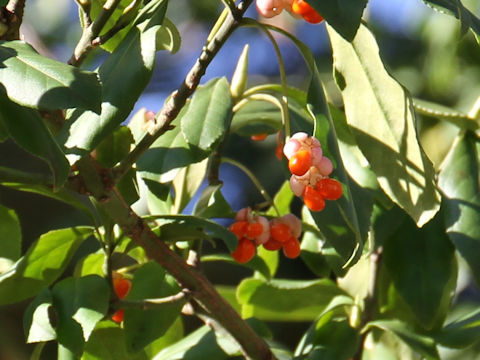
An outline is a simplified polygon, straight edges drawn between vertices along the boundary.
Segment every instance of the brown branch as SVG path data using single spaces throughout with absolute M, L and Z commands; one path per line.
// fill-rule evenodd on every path
M 7 27 L 6 31 L 0 36 L 0 40 L 16 40 L 20 39 L 20 35 L 19 30 L 22 22 L 25 4 L 25 0 L 10 0 L 6 6 L 1 9 L 0 18 L 0 22 Z
M 215 56 L 232 33 L 240 24 L 241 19 L 247 9 L 254 0 L 242 0 L 235 9 L 231 9 L 227 17 L 215 35 L 204 47 L 196 62 L 192 67 L 179 88 L 171 94 L 168 101 L 162 109 L 160 113 L 156 118 L 156 123 L 145 135 L 142 139 L 126 158 L 116 167 L 114 175 L 116 179 L 120 178 L 129 171 L 129 170 L 138 159 L 154 142 L 159 137 L 167 131 L 171 129 L 171 124 L 185 104 L 187 100 L 194 92 L 199 84 L 202 77 L 205 73 L 208 66 Z

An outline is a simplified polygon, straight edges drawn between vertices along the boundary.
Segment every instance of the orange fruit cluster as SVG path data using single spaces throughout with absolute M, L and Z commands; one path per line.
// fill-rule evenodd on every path
M 284 255 L 289 258 L 297 258 L 300 254 L 300 244 L 298 239 L 301 234 L 301 223 L 299 219 L 292 214 L 288 214 L 282 217 L 273 219 L 269 222 L 264 216 L 255 216 L 250 208 L 244 208 L 237 213 L 234 224 L 230 225 L 229 230 L 237 236 L 239 242 L 236 250 L 230 255 L 240 264 L 246 263 L 252 259 L 256 253 L 257 246 L 262 245 L 265 249 L 273 251 L 283 249 Z
M 113 273 L 113 288 L 115 293 L 119 299 L 124 299 L 130 291 L 131 287 L 131 280 L 124 278 L 120 273 Z M 113 314 L 111 318 L 114 322 L 121 323 L 124 318 L 124 309 L 119 309 Z

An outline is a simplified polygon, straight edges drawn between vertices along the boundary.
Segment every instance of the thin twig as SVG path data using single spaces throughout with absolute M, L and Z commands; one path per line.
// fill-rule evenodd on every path
M 96 19 L 88 26 L 83 29 L 82 35 L 76 46 L 73 54 L 68 62 L 68 64 L 75 66 L 79 66 L 83 61 L 90 50 L 95 46 L 94 41 L 99 35 L 103 29 L 108 20 L 118 6 L 121 0 L 107 0 L 102 10 Z
M 114 170 L 114 178 L 118 179 L 128 172 L 141 155 L 153 144 L 155 140 L 167 131 L 171 129 L 171 124 L 185 104 L 187 100 L 194 92 L 199 84 L 201 79 L 210 63 L 231 34 L 240 24 L 239 20 L 253 0 L 245 0 L 238 3 L 236 14 L 237 19 L 234 18 L 231 11 L 216 33 L 212 40 L 206 44 L 196 62 L 191 69 L 178 89 L 172 93 L 169 99 L 156 118 L 156 123 L 144 136 L 133 150 L 120 163 Z
M 167 304 L 171 304 L 181 302 L 185 302 L 189 301 L 192 295 L 188 290 L 183 290 L 176 294 L 169 296 L 161 298 L 150 299 L 136 300 L 120 300 L 113 305 L 114 309 L 127 308 L 139 308 L 145 310 L 150 309 L 154 309 L 163 306 Z
M 0 15 L 0 19 L 9 29 L 0 37 L 0 40 L 16 40 L 20 39 L 20 35 L 19 31 L 23 18 L 24 9 L 26 0 L 10 0 L 6 6 L 2 10 Z

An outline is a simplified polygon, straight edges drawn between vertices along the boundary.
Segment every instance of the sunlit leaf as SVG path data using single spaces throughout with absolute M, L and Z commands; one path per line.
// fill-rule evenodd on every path
M 334 63 L 335 79 L 342 93 L 347 121 L 360 149 L 367 159 L 378 178 L 379 184 L 389 197 L 400 206 L 414 219 L 418 226 L 422 226 L 434 217 L 439 208 L 440 197 L 435 187 L 433 166 L 418 143 L 412 100 L 403 87 L 387 73 L 379 56 L 379 51 L 374 37 L 365 26 L 361 25 L 357 34 L 352 43 L 346 41 L 329 26 L 328 30 L 334 54 Z
M 150 1 L 140 12 L 133 26 L 120 44 L 98 69 L 98 74 L 103 85 L 102 102 L 102 110 L 100 116 L 90 111 L 75 110 L 67 114 L 67 124 L 62 129 L 58 136 L 59 142 L 63 144 L 67 150 L 68 156 L 71 163 L 92 150 L 110 133 L 127 118 L 138 98 L 145 88 L 151 77 L 155 62 L 156 46 L 156 36 L 161 27 L 166 9 L 166 0 Z
M 27 343 L 44 342 L 56 339 L 56 333 L 50 321 L 49 310 L 52 306 L 52 295 L 49 289 L 45 289 L 31 302 L 25 311 L 23 319 L 24 330 L 26 335 Z
M 52 290 L 53 307 L 54 307 L 57 317 L 56 329 L 58 342 L 63 346 L 78 356 L 82 354 L 83 350 L 84 342 L 88 340 L 97 323 L 105 316 L 108 310 L 110 295 L 110 289 L 106 279 L 95 275 L 90 275 L 80 278 L 66 278 L 55 285 Z
M 101 87 L 96 73 L 84 71 L 56 60 L 50 59 L 37 53 L 30 45 L 22 41 L 0 41 L 0 78 L 0 82 L 3 86 L 9 98 L 17 104 L 35 108 L 47 110 L 64 109 L 78 107 L 100 113 Z
M 470 28 L 478 35 L 480 35 L 480 19 L 476 16 L 462 4 L 460 0 L 423 0 L 425 3 L 434 9 L 447 14 L 451 15 L 455 17 L 460 20 L 461 26 L 461 33 L 464 34 L 468 31 L 468 28 Z
M 35 242 L 30 247 L 25 255 L 8 271 L 0 276 L 0 304 L 10 304 L 36 295 L 46 286 L 50 285 L 54 281 L 62 274 L 73 255 L 81 243 L 93 233 L 93 228 L 87 227 L 77 227 L 51 231 L 43 235 Z
M 479 164 L 480 145 L 474 133 L 467 132 L 458 137 L 442 165 L 442 169 L 439 176 L 439 186 L 445 197 L 445 217 L 448 235 L 461 255 L 466 259 L 476 280 L 480 284 L 480 228 L 479 215 L 480 207 L 479 178 L 478 178 L 480 163 Z
M 19 259 L 21 255 L 21 246 L 22 236 L 20 223 L 17 215 L 14 210 L 8 208 L 0 205 L 0 258 L 4 258 L 9 259 L 15 261 Z

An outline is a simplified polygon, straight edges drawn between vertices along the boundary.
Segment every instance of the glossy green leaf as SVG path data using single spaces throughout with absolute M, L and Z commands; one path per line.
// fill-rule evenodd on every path
M 86 239 L 93 234 L 93 228 L 87 227 L 77 227 L 51 231 L 43 235 L 35 242 L 30 247 L 25 255 L 8 271 L 0 276 L 0 305 L 13 303 L 36 295 L 45 287 L 49 285 L 54 281 L 62 274 L 79 245 Z
M 180 170 L 173 181 L 175 193 L 173 212 L 176 213 L 181 213 L 188 204 L 202 184 L 207 170 L 208 160 L 206 159 L 198 163 L 192 164 Z
M 102 104 L 102 110 L 100 115 L 88 111 L 76 110 L 69 113 L 67 117 L 67 125 L 63 127 L 58 136 L 59 141 L 64 145 L 70 155 L 69 160 L 73 163 L 80 157 L 94 149 L 102 140 L 127 118 L 138 98 L 145 88 L 151 77 L 155 61 L 156 45 L 156 38 L 165 14 L 167 1 L 163 0 L 156 0 L 148 3 L 139 14 L 134 24 L 122 42 L 97 70 L 103 85 Z
M 52 290 L 53 305 L 57 317 L 56 330 L 58 342 L 64 347 L 79 357 L 83 351 L 84 342 L 88 340 L 97 323 L 106 315 L 109 306 L 110 290 L 107 280 L 96 275 L 90 275 L 80 278 L 66 278 L 55 285 Z
M 64 109 L 78 107 L 99 113 L 101 109 L 101 87 L 96 73 L 81 71 L 77 68 L 55 60 L 47 58 L 39 54 L 28 44 L 22 41 L 0 41 L 0 61 L 2 65 L 0 69 L 0 82 L 4 87 L 9 98 L 17 104 L 35 108 L 47 110 Z
M 200 161 L 206 157 L 206 154 L 190 148 L 186 142 L 179 125 L 180 120 L 188 107 L 188 104 L 180 112 L 176 120 L 172 123 L 175 127 L 158 138 L 146 152 L 141 156 L 137 162 L 137 169 L 141 177 L 154 183 L 165 183 L 173 180 L 181 168 Z M 144 123 L 142 111 L 130 122 L 129 126 L 136 140 L 140 138 L 145 130 L 142 127 Z M 155 193 L 148 182 L 146 181 L 147 186 Z
M 127 350 L 132 353 L 136 353 L 166 332 L 180 314 L 184 302 L 176 302 L 153 309 L 129 308 L 125 309 L 125 318 L 124 322 Z M 178 293 L 180 290 L 179 286 L 169 277 L 165 277 L 165 270 L 155 262 L 148 262 L 136 270 L 132 283 L 132 287 L 126 299 L 129 300 L 137 300 L 166 297 Z
M 224 136 L 230 124 L 233 115 L 232 111 L 233 101 L 230 93 L 229 84 L 226 78 L 219 78 L 210 81 L 196 91 L 185 114 L 181 119 L 181 126 L 182 132 L 187 142 L 191 147 L 200 151 L 208 152 L 213 150 L 215 146 Z
M 10 260 L 15 261 L 19 259 L 21 255 L 21 243 L 22 239 L 21 226 L 17 215 L 14 210 L 8 208 L 0 205 L 0 258 L 5 258 Z
M 110 52 L 114 51 L 115 49 L 125 37 L 133 25 L 133 21 L 142 6 L 142 2 L 137 2 L 136 6 L 127 10 L 127 14 L 123 15 L 126 9 L 133 2 L 130 0 L 121 0 L 107 21 L 101 33 L 103 35 L 110 31 L 116 24 L 125 26 L 106 42 L 101 45 L 102 48 Z M 90 3 L 89 13 L 92 20 L 96 20 L 102 10 L 106 0 L 92 0 Z M 80 15 L 81 21 L 83 21 L 82 15 Z
M 223 196 L 221 192 L 222 184 L 218 185 L 211 185 L 206 187 L 202 192 L 194 208 L 193 213 L 195 216 L 207 218 L 223 218 L 230 217 L 234 218 L 235 214 L 230 205 Z
M 204 229 L 211 237 L 216 238 L 220 238 L 225 244 L 229 250 L 233 252 L 236 248 L 238 243 L 237 237 L 226 228 L 214 222 L 200 217 L 184 215 L 160 215 L 158 216 L 151 216 L 146 218 L 148 219 L 163 220 L 164 223 L 175 223 L 181 225 L 185 227 L 189 227 L 197 229 Z
M 318 71 L 314 65 L 307 101 L 309 107 L 315 118 L 315 137 L 321 142 L 324 155 L 332 161 L 335 169 L 330 177 L 335 178 L 342 184 L 343 194 L 341 198 L 335 201 L 327 201 L 325 209 L 320 212 L 311 212 L 313 218 L 320 231 L 328 242 L 338 253 L 343 258 L 344 266 L 353 265 L 360 257 L 367 234 L 372 201 L 367 199 L 357 200 L 358 194 L 353 194 L 353 185 L 347 174 L 341 158 L 336 132 L 329 110 Z M 361 219 L 358 213 L 362 215 Z M 362 219 L 362 223 L 358 221 Z
M 96 150 L 96 159 L 102 166 L 107 167 L 112 167 L 125 157 L 130 151 L 131 146 L 134 142 L 133 137 L 129 128 L 125 126 L 121 126 L 114 131 L 105 138 L 99 145 Z
M 131 205 L 137 201 L 140 197 L 139 192 L 139 188 L 137 180 L 137 173 L 135 168 L 131 168 L 117 183 L 117 189 L 122 197 L 128 205 Z
M 144 351 L 134 354 L 128 353 L 125 343 L 125 332 L 116 324 L 111 321 L 103 321 L 98 323 L 85 346 L 81 359 L 84 360 L 148 360 L 149 358 Z
M 477 342 L 480 337 L 480 310 L 477 309 L 472 312 L 447 324 L 444 328 L 435 335 L 435 340 L 443 346 L 458 349 L 465 348 Z
M 440 197 L 435 187 L 433 166 L 419 145 L 411 99 L 403 87 L 387 73 L 379 56 L 379 50 L 374 37 L 365 25 L 361 25 L 353 43 L 346 41 L 329 26 L 328 31 L 333 48 L 335 80 L 342 93 L 347 121 L 360 149 L 367 159 L 377 176 L 380 186 L 391 199 L 400 206 L 414 219 L 418 226 L 422 226 L 434 217 L 439 208 Z
M 147 346 L 144 350 L 147 355 L 151 359 L 157 354 L 165 348 L 179 341 L 184 338 L 184 327 L 182 317 L 178 317 L 165 333 L 165 334 Z
M 460 0 L 423 0 L 425 3 L 434 9 L 439 11 L 443 13 L 446 13 L 455 17 L 460 20 L 461 26 L 461 33 L 464 34 L 468 31 L 468 28 L 470 28 L 478 35 L 480 35 L 480 19 L 476 16 L 462 4 Z
M 178 342 L 160 351 L 152 360 L 180 360 L 184 359 L 195 360 L 213 359 L 218 360 L 227 360 L 229 357 L 216 342 L 215 334 L 213 332 L 208 326 L 204 325 L 188 335 Z
M 56 187 L 60 187 L 66 180 L 70 169 L 64 154 L 56 142 L 37 111 L 35 110 L 23 107 L 10 101 L 2 90 L 2 85 L 0 82 L 0 122 L 5 129 L 18 145 L 30 153 L 44 160 L 49 166 L 54 176 L 54 182 Z
M 105 264 L 105 255 L 102 250 L 101 252 L 90 254 L 85 257 L 77 262 L 75 267 L 74 274 L 75 277 L 80 277 L 90 275 L 94 275 L 105 276 L 104 272 Z
M 180 49 L 181 43 L 181 36 L 177 28 L 173 22 L 166 17 L 165 17 L 160 30 L 157 36 L 157 48 L 166 50 L 173 54 L 174 54 Z
M 285 181 L 274 196 L 273 200 L 275 207 L 271 206 L 267 212 L 267 215 L 275 216 L 279 215 L 282 216 L 291 213 L 290 205 L 294 197 L 295 196 L 291 190 L 289 181 Z
M 302 339 L 294 354 L 298 357 L 313 360 L 346 360 L 352 358 L 356 353 L 360 338 L 359 333 L 349 325 L 348 320 L 345 316 L 335 318 L 331 312 L 325 316 L 321 317 L 318 321 L 314 322 Z
M 363 12 L 369 0 L 306 0 L 309 4 L 321 14 L 328 23 L 330 25 L 342 36 L 348 41 L 352 41 L 354 38 L 360 25 Z
M 377 320 L 367 324 L 366 330 L 375 327 L 394 334 L 395 335 L 419 353 L 426 357 L 426 359 L 439 359 L 439 355 L 435 343 L 433 339 L 427 336 L 415 332 L 409 325 L 397 320 Z
M 49 289 L 44 289 L 28 306 L 24 313 L 23 320 L 23 325 L 27 343 L 44 342 L 56 339 L 56 333 L 51 323 L 49 313 L 49 309 L 51 309 L 53 300 L 52 295 Z
M 480 185 L 478 176 L 480 164 L 478 159 L 480 146 L 474 133 L 466 132 L 458 137 L 442 165 L 442 169 L 439 176 L 439 186 L 445 198 L 445 219 L 447 226 L 447 233 L 459 252 L 467 261 L 476 280 L 480 284 L 480 224 L 478 219 L 480 208 L 480 196 L 479 191 Z
M 455 250 L 444 231 L 441 213 L 435 219 L 419 230 L 409 217 L 404 222 L 392 236 L 385 240 L 383 245 L 384 249 L 383 254 L 384 265 L 393 281 L 395 288 L 412 311 L 421 325 L 428 329 L 439 326 L 444 320 L 450 304 L 452 294 L 455 288 L 457 269 L 457 264 L 455 256 Z
M 349 296 L 332 282 L 328 279 L 307 281 L 299 280 L 292 280 L 274 279 L 270 281 L 250 278 L 242 281 L 237 290 L 237 300 L 244 308 L 241 313 L 245 316 L 254 316 L 262 320 L 285 321 L 310 321 L 316 318 L 329 304 L 334 298 L 340 295 Z

